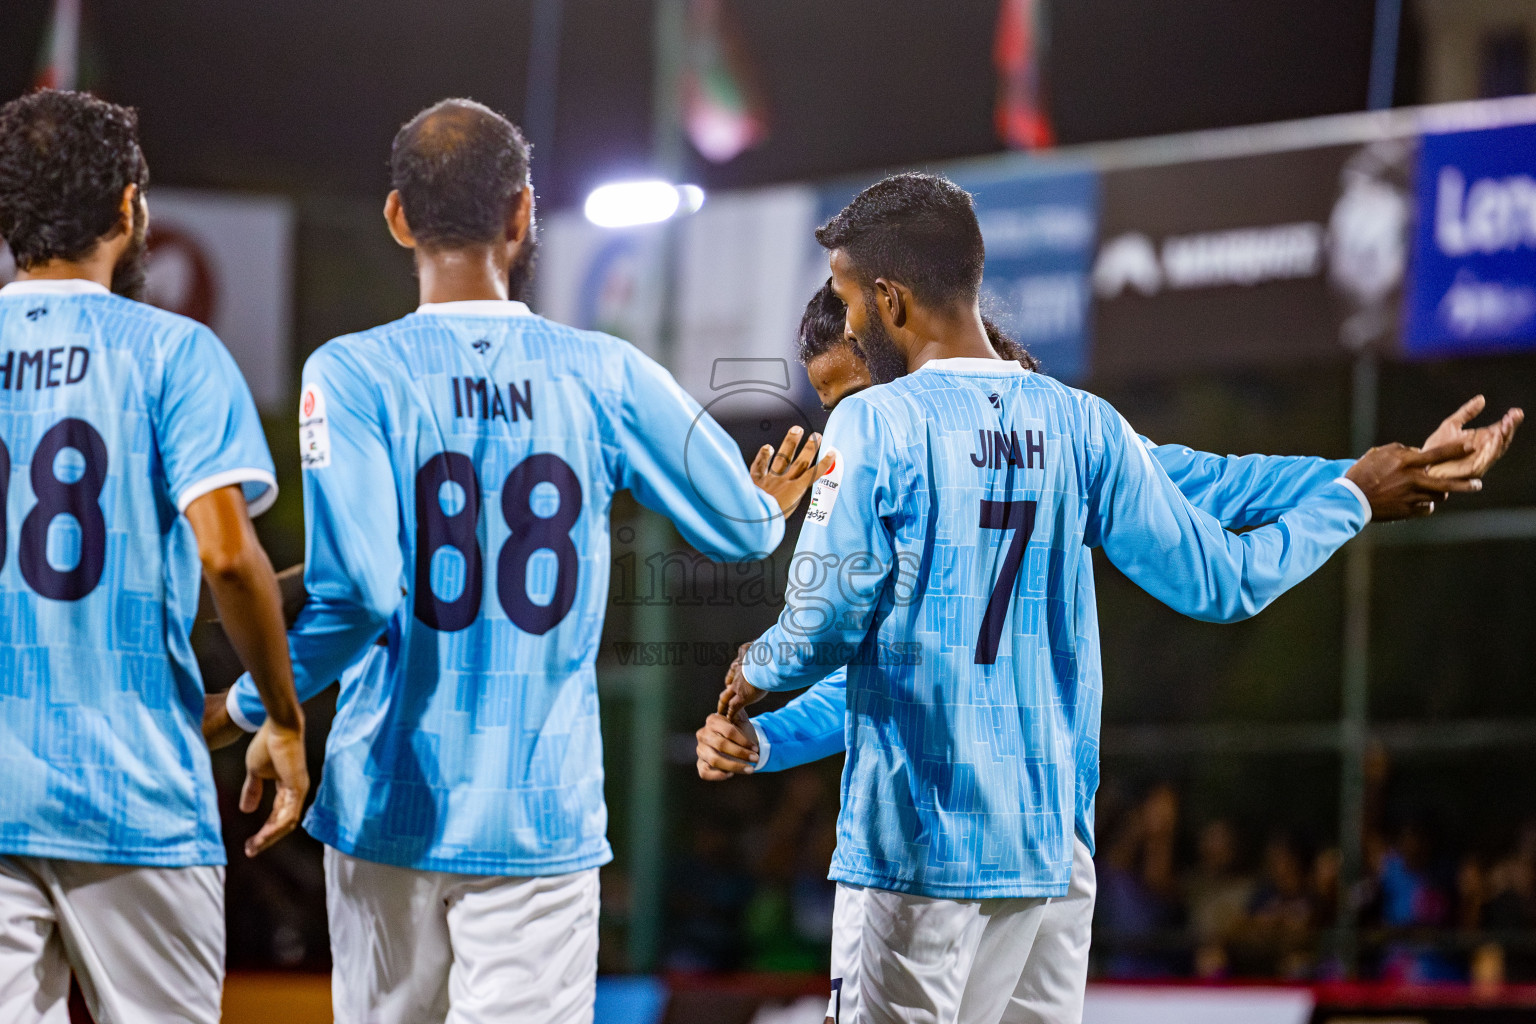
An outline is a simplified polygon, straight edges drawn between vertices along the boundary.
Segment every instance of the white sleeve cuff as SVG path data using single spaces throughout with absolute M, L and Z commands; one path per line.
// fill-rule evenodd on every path
M 758 759 L 753 768 L 754 772 L 764 770 L 769 760 L 771 749 L 771 743 L 763 729 L 754 722 L 754 731 L 757 738 L 758 748 Z
M 1364 512 L 1365 524 L 1369 524 L 1372 519 L 1372 510 L 1369 500 L 1359 486 L 1342 474 L 1336 481 L 1353 493 L 1359 502 Z
M 272 473 L 260 468 L 239 468 L 211 475 L 193 483 L 176 496 L 178 512 L 184 513 L 190 504 L 199 498 L 218 489 L 239 484 L 256 483 L 265 485 L 254 499 L 248 499 L 248 514 L 254 518 L 269 509 L 276 501 L 278 490 L 277 481 Z
M 226 701 L 226 710 L 231 720 L 244 731 L 248 733 L 258 732 L 259 726 L 251 722 L 249 718 L 244 714 L 240 708 L 235 687 L 231 687 L 227 694 Z

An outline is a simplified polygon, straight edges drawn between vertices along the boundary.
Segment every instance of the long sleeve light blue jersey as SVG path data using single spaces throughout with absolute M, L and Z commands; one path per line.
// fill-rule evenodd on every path
M 1097 771 L 1098 640 L 1091 598 L 1088 546 L 1099 546 L 1124 574 L 1174 609 L 1204 620 L 1231 621 L 1250 616 L 1307 575 L 1366 523 L 1369 509 L 1349 484 L 1325 485 L 1271 524 L 1238 536 L 1189 503 L 1118 414 L 1102 400 L 1011 364 L 985 360 L 945 360 L 841 402 L 825 433 L 836 467 L 814 488 L 783 614 L 750 653 L 744 671 L 750 683 L 769 690 L 803 688 L 847 663 L 847 758 L 834 880 L 949 898 L 1061 895 L 1067 887 L 1078 792 Z
M 609 589 L 609 513 L 614 492 L 627 487 L 641 503 L 670 517 L 687 541 L 714 559 L 761 558 L 782 540 L 783 520 L 775 503 L 752 483 L 736 445 L 660 366 L 623 341 L 547 321 L 513 301 L 432 305 L 383 327 L 332 341 L 313 354 L 305 367 L 301 414 L 309 602 L 289 633 L 296 683 L 304 699 L 342 677 L 323 778 L 305 828 L 323 842 L 357 857 L 414 868 L 489 874 L 552 874 L 581 870 L 609 860 L 594 666 Z M 263 720 L 254 687 L 244 678 L 231 693 L 231 710 L 248 728 Z M 382 632 L 386 647 L 369 650 Z
M 160 867 L 224 864 L 225 857 L 208 749 L 200 734 L 205 692 L 190 640 L 202 573 L 197 538 L 183 512 L 197 499 L 223 487 L 241 486 L 253 515 L 270 506 L 277 494 L 272 462 L 252 397 L 234 361 L 211 331 L 192 320 L 111 294 L 93 281 L 17 281 L 0 289 L 0 781 L 0 854 Z
M 1215 517 L 1224 527 L 1236 530 L 1270 522 L 1318 490 L 1331 485 L 1353 465 L 1353 460 L 1330 460 L 1313 457 L 1248 455 L 1224 457 L 1171 444 L 1155 445 L 1143 436 L 1140 440 L 1191 504 Z M 756 772 L 781 771 L 843 752 L 846 748 L 846 669 L 838 669 L 779 709 L 751 719 L 763 748 Z M 1084 677 L 1077 686 L 1078 702 L 1070 718 L 1075 736 L 1096 750 L 1100 724 L 1101 691 L 1095 666 L 1083 665 Z M 1075 832 L 1092 849 L 1094 845 L 1093 814 L 1098 778 L 1098 757 L 1078 757 L 1079 786 L 1076 796 Z M 1078 590 L 1079 613 L 1085 622 L 1096 620 L 1091 561 L 1086 559 L 1080 564 L 1083 581 Z

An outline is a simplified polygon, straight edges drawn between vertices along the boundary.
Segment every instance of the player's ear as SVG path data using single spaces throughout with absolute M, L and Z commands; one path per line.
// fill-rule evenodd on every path
M 533 217 L 534 196 L 530 183 L 523 188 L 514 201 L 506 227 L 506 234 L 509 241 L 516 243 L 523 243 L 529 235 Z
M 398 190 L 393 190 L 387 195 L 383 213 L 391 235 L 400 246 L 410 249 L 416 248 L 417 243 L 406 219 Z
M 139 187 L 135 184 L 129 184 L 123 189 L 119 210 L 119 219 L 111 234 L 114 238 L 118 234 L 132 234 L 134 223 L 134 209 L 140 198 Z
M 875 285 L 877 304 L 886 314 L 892 325 L 897 328 L 904 327 L 909 307 L 910 297 L 903 286 L 883 278 L 876 278 Z
M 134 204 L 143 220 L 144 229 L 147 234 L 148 228 L 149 209 L 146 196 L 143 191 L 138 186 L 134 186 L 135 191 L 134 198 Z M 131 227 L 134 226 L 130 220 Z

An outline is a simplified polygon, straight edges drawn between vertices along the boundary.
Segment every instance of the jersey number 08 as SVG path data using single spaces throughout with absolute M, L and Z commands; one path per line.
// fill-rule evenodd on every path
M 501 488 L 502 516 L 511 533 L 497 557 L 497 597 L 506 617 L 525 632 L 541 636 L 563 620 L 575 602 L 580 557 L 569 534 L 580 514 L 583 496 L 580 481 L 572 468 L 555 454 L 541 453 L 529 456 L 512 469 Z M 473 462 L 464 453 L 444 452 L 430 458 L 416 473 L 416 557 L 414 615 L 430 628 L 451 632 L 468 628 L 479 616 L 483 589 L 483 557 L 478 545 L 477 528 L 482 500 Z M 446 547 L 457 551 L 465 565 L 463 591 L 452 601 L 440 600 L 431 587 L 431 564 L 437 550 Z M 542 549 L 555 554 L 558 578 L 549 604 L 536 604 L 527 592 L 527 566 L 533 555 Z M 532 491 L 545 482 L 556 488 L 559 504 L 552 516 L 540 516 L 532 508 Z M 465 500 L 453 514 L 445 513 L 440 497 L 444 484 L 452 482 L 462 489 Z
M 96 428 L 78 418 L 62 419 L 42 435 L 32 455 L 29 477 L 37 503 L 22 521 L 18 546 L 18 567 L 25 582 L 40 596 L 62 601 L 76 601 L 90 594 L 99 584 L 105 565 L 107 529 L 99 500 L 106 481 L 108 458 L 106 443 Z M 57 569 L 46 557 L 51 524 L 59 515 L 71 515 L 79 530 L 79 559 L 71 569 Z M 9 449 L 0 438 L 0 570 L 6 565 L 8 538 L 7 505 L 12 464 Z M 73 449 L 82 457 L 83 467 L 77 478 L 67 481 L 57 476 L 56 459 L 64 449 Z

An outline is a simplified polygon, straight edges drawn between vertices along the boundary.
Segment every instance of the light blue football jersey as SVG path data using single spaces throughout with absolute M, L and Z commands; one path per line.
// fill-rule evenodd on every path
M 201 732 L 205 691 L 190 643 L 201 577 L 196 538 L 182 511 L 197 498 L 223 486 L 242 485 L 254 515 L 277 497 L 272 462 L 248 388 L 227 351 L 208 329 L 188 319 L 116 296 L 90 281 L 16 281 L 0 292 L 0 623 L 0 853 L 151 866 L 223 865 L 225 859 L 209 757 Z
M 803 688 L 847 663 L 847 750 L 838 846 L 830 874 L 835 880 L 943 898 L 1055 896 L 1066 892 L 1083 760 L 1097 760 L 1098 647 L 1096 617 L 1085 620 L 1088 547 L 1100 546 L 1119 569 L 1154 596 L 1196 619 L 1232 621 L 1254 614 L 1317 567 L 1366 523 L 1370 510 L 1353 484 L 1329 484 L 1272 523 L 1237 536 L 1188 502 L 1120 416 L 1104 401 L 1007 362 L 936 360 L 895 382 L 856 394 L 838 404 L 825 435 L 836 467 L 814 487 L 782 616 L 750 652 L 744 671 L 750 683 L 769 690 Z
M 1352 466 L 1354 461 L 1301 457 L 1252 455 L 1223 457 L 1177 445 L 1154 445 L 1144 437 L 1139 439 L 1192 505 L 1208 513 L 1229 530 L 1270 523 L 1310 495 L 1332 484 Z M 756 772 L 781 771 L 840 753 L 846 749 L 846 669 L 839 669 L 777 710 L 752 718 L 762 748 Z M 1076 704 L 1065 711 L 1075 739 L 1078 782 L 1075 803 L 1075 833 L 1094 850 L 1094 800 L 1098 786 L 1098 750 L 1102 689 L 1096 646 L 1080 652 Z M 1077 591 L 1080 636 L 1096 619 L 1091 559 L 1080 562 L 1081 581 Z
M 671 519 L 688 542 L 715 559 L 761 558 L 781 542 L 784 525 L 776 504 L 752 482 L 737 446 L 658 364 L 621 340 L 552 323 L 513 301 L 431 305 L 388 325 L 326 343 L 305 365 L 301 417 L 306 512 L 308 604 L 289 634 L 299 694 L 305 699 L 342 677 L 324 775 L 305 826 L 318 840 L 357 857 L 406 867 L 482 874 L 539 875 L 583 870 L 609 861 L 595 664 L 609 590 L 611 500 L 620 488 Z M 262 719 L 254 688 L 246 678 L 231 692 L 231 711 L 249 727 Z M 382 631 L 388 648 L 368 650 Z

